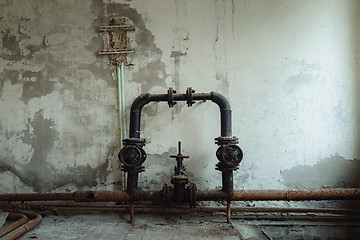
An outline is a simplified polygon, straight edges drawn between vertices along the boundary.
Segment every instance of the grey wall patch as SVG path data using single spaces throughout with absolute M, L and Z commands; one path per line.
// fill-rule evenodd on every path
M 336 155 L 322 160 L 318 163 L 313 166 L 299 166 L 291 168 L 282 172 L 282 176 L 284 180 L 284 184 L 290 188 L 311 188 L 334 187 L 360 187 L 360 161 L 356 159 L 352 160 L 345 159 L 338 155 Z
M 19 45 L 19 41 L 16 38 L 16 36 L 12 35 L 9 30 L 7 30 L 1 32 L 2 36 L 2 47 L 8 50 L 10 52 L 7 54 L 2 54 L 0 57 L 6 60 L 14 61 L 18 61 L 22 59 L 21 52 Z
M 52 164 L 46 161 L 48 153 L 58 137 L 58 133 L 54 129 L 54 122 L 48 119 L 44 119 L 41 110 L 35 116 L 34 120 L 28 123 L 33 129 L 33 135 L 28 132 L 24 132 L 23 142 L 31 145 L 35 149 L 28 165 L 19 167 L 14 161 L 9 161 L 12 159 L 5 159 L 0 162 L 0 172 L 9 171 L 15 175 L 25 184 L 33 188 L 34 191 L 39 192 L 47 192 L 71 183 L 79 187 L 88 186 L 95 186 L 98 184 L 97 179 L 98 178 L 104 181 L 107 174 L 108 161 L 95 168 L 88 166 L 67 167 L 64 171 L 59 171 L 58 169 L 54 168 Z
M 167 75 L 165 71 L 165 64 L 159 60 L 154 61 L 149 63 L 138 71 L 139 72 L 134 72 L 133 77 L 133 81 L 138 82 L 141 84 L 143 93 L 144 92 L 148 92 L 153 86 L 161 86 L 166 87 L 165 80 Z
M 54 90 L 54 87 L 55 83 L 47 80 L 50 78 L 51 69 L 47 67 L 43 70 L 45 71 L 37 72 L 26 71 L 23 74 L 24 79 L 28 79 L 24 82 L 23 86 L 22 101 L 26 102 L 31 99 L 34 98 L 44 96 L 50 93 Z
M 18 82 L 19 74 L 20 74 L 19 71 L 13 70 L 4 70 L 4 71 L 0 73 L 0 99 L 2 94 L 2 89 L 4 85 L 5 81 L 10 80 L 12 84 L 16 84 Z

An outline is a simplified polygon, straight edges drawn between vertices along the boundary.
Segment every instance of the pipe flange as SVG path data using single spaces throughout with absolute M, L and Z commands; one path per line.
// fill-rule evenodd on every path
M 146 140 L 142 138 L 128 138 L 123 140 L 123 143 L 125 146 L 130 145 L 136 145 L 136 146 L 141 148 L 142 147 L 146 145 Z
M 174 184 L 182 184 L 184 185 L 188 183 L 189 181 L 188 182 L 188 177 L 185 175 L 172 175 L 171 178 L 171 183 Z
M 138 166 L 132 167 L 122 166 L 121 169 L 122 171 L 130 173 L 139 173 L 145 171 L 145 167 L 143 166 Z
M 215 140 L 215 144 L 220 145 L 218 146 L 232 144 L 237 144 L 239 143 L 238 138 L 234 136 L 232 137 L 225 137 L 221 136 L 214 139 Z
M 176 101 L 175 103 L 173 97 L 176 92 L 177 91 L 173 90 L 174 89 L 170 87 L 168 91 L 168 102 L 169 108 L 173 107 L 176 103 Z
M 195 93 L 195 89 L 194 91 L 191 87 L 188 87 L 186 91 L 187 99 L 187 103 L 188 107 L 189 107 L 193 106 L 191 105 L 195 103 L 195 101 L 193 101 L 193 93 Z
M 192 208 L 196 207 L 197 203 L 196 201 L 197 197 L 197 189 L 195 184 L 192 184 L 187 188 L 188 192 L 189 207 Z
M 238 166 L 232 167 L 229 166 L 223 163 L 220 162 L 216 164 L 216 168 L 215 169 L 220 171 L 225 172 L 237 171 L 239 168 Z
M 164 184 L 162 191 L 162 198 L 164 207 L 169 207 L 170 201 L 170 195 L 169 186 L 168 188 L 167 184 Z

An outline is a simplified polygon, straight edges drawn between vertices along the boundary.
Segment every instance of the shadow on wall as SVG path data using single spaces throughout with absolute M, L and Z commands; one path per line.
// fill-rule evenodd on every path
M 297 166 L 287 170 L 283 171 L 282 175 L 287 186 L 292 189 L 326 188 L 337 188 L 356 187 L 360 187 L 360 176 L 359 172 L 360 168 L 360 159 L 345 159 L 338 155 L 336 155 L 322 160 L 319 163 L 312 166 L 304 165 L 306 166 Z

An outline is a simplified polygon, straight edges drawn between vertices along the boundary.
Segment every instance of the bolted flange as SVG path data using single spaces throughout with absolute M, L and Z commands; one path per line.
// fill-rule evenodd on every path
M 195 93 L 195 89 L 194 91 L 191 87 L 188 87 L 186 91 L 187 99 L 187 103 L 188 107 L 191 107 L 194 102 L 195 104 L 195 101 L 193 101 L 193 93 Z
M 172 107 L 177 103 L 173 101 L 175 100 L 173 99 L 174 95 L 176 92 L 177 91 L 173 90 L 174 89 L 170 87 L 168 91 L 168 103 L 170 109 Z

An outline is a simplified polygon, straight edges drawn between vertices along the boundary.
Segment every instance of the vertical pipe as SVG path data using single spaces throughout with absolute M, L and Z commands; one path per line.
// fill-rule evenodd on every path
M 134 171 L 130 171 L 128 172 L 127 185 L 127 190 L 131 195 L 137 188 L 138 190 L 138 172 Z
M 123 148 L 123 139 L 125 139 L 126 135 L 126 129 L 125 110 L 125 106 L 124 85 L 124 64 L 122 61 L 117 67 L 118 88 L 118 107 L 119 105 L 118 114 L 119 121 L 120 135 L 120 147 Z M 121 190 L 125 190 L 126 176 L 121 172 L 121 180 L 122 184 L 121 186 Z
M 223 110 L 221 110 L 221 136 L 224 137 L 232 137 L 232 129 L 231 114 L 231 110 L 227 109 Z
M 130 205 L 130 223 L 134 223 L 134 205 L 132 202 Z
M 230 224 L 231 223 L 230 219 L 231 221 L 231 201 L 227 201 L 227 223 Z
M 222 187 L 223 185 L 222 191 L 227 194 L 232 194 L 234 190 L 233 189 L 233 171 L 231 170 L 223 170 L 222 173 Z

